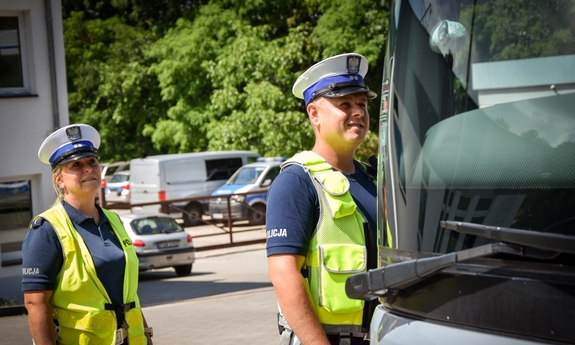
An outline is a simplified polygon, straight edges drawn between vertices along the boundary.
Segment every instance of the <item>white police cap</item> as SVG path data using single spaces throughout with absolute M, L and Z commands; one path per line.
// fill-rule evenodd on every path
M 364 78 L 368 70 L 368 60 L 363 56 L 356 53 L 348 53 L 331 57 L 321 61 L 312 66 L 297 79 L 293 86 L 292 91 L 297 98 L 304 99 L 306 105 L 311 101 L 321 96 L 330 98 L 339 97 L 355 93 L 365 93 L 368 99 L 376 98 L 377 94 L 365 85 Z
M 38 154 L 39 160 L 46 164 L 50 164 L 53 168 L 60 164 L 62 164 L 85 157 L 97 157 L 96 153 L 100 143 L 100 137 L 98 131 L 91 126 L 84 124 L 73 124 L 61 128 L 52 133 L 44 140 L 39 149 Z

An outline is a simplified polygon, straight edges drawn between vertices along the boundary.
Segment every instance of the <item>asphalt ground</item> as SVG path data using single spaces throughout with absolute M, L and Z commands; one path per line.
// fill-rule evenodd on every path
M 267 272 L 267 261 L 265 253 L 265 230 L 263 226 L 251 227 L 239 222 L 234 225 L 231 235 L 226 229 L 208 225 L 184 228 L 194 237 L 194 244 L 198 250 L 191 274 L 186 277 L 178 277 L 172 268 L 160 269 L 141 273 L 138 291 L 144 314 L 150 326 L 154 328 L 154 344 L 233 344 L 237 342 L 255 345 L 276 344 L 279 340 L 276 318 L 277 308 L 275 296 Z M 27 315 L 0 316 L 0 344 L 32 344 Z M 129 210 L 114 210 L 121 214 Z M 262 241 L 255 244 L 243 244 L 255 241 Z
M 140 273 L 139 294 L 144 314 L 150 326 L 154 327 L 154 344 L 240 344 L 263 345 L 276 344 L 279 340 L 276 319 L 277 306 L 274 292 L 267 274 L 267 264 L 264 244 L 253 245 L 200 253 L 189 276 L 178 278 L 172 269 L 164 269 Z M 27 315 L 0 317 L 0 344 L 32 344 L 27 322 Z

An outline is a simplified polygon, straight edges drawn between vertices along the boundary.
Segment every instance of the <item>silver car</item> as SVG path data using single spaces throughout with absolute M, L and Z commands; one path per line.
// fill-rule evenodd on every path
M 130 200 L 130 170 L 125 170 L 113 174 L 111 178 L 107 183 L 105 190 L 105 199 L 107 204 L 129 204 Z
M 186 276 L 190 274 L 195 258 L 195 249 L 191 235 L 185 232 L 184 228 L 171 217 L 165 214 L 139 213 L 134 214 L 119 214 L 120 218 L 131 239 L 139 260 L 139 265 L 140 271 L 169 267 L 174 267 L 175 271 L 178 276 Z

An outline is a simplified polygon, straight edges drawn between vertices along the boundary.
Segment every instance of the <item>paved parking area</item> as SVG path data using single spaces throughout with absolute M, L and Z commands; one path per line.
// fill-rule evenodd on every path
M 145 315 L 155 332 L 154 344 L 232 344 L 237 342 L 255 345 L 274 344 L 279 340 L 276 321 L 277 306 L 274 293 L 267 274 L 267 260 L 265 254 L 265 227 L 248 227 L 240 223 L 233 226 L 231 235 L 223 229 L 209 225 L 184 228 L 194 239 L 194 245 L 201 250 L 196 251 L 196 261 L 189 277 L 177 277 L 174 271 L 170 268 L 140 273 L 139 294 Z M 26 315 L 19 316 L 0 317 L 1 344 L 32 344 Z M 130 210 L 113 210 L 119 213 L 128 213 Z M 248 245 L 241 244 L 249 241 L 261 242 Z M 215 246 L 220 248 L 207 250 L 200 249 Z
M 144 313 L 150 325 L 154 327 L 154 344 L 240 344 L 263 345 L 276 344 L 279 340 L 276 321 L 277 306 L 274 292 L 267 275 L 267 263 L 263 244 L 235 252 L 210 252 L 196 261 L 190 277 L 177 277 L 172 269 L 164 269 L 141 274 L 139 289 L 139 293 Z M 31 344 L 26 315 L 0 318 L 0 331 L 2 335 L 2 344 Z

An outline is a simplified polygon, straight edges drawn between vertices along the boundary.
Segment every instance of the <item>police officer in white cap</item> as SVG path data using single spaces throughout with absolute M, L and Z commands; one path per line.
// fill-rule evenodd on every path
M 137 293 L 138 271 L 138 260 L 130 239 L 116 214 L 100 207 L 95 202 L 95 197 L 100 188 L 101 174 L 97 153 L 101 137 L 93 127 L 83 124 L 74 124 L 59 129 L 46 138 L 39 148 L 38 159 L 52 167 L 53 184 L 57 197 L 55 204 L 32 220 L 22 248 L 23 264 L 22 288 L 24 292 L 24 300 L 28 313 L 30 331 L 35 344 L 81 344 L 96 343 L 119 344 L 151 344 L 151 330 L 147 326 L 141 310 Z
M 282 165 L 282 170 L 268 191 L 266 222 L 269 276 L 274 287 L 280 309 L 278 316 L 280 332 L 280 344 L 322 344 L 368 344 L 369 325 L 374 306 L 367 302 L 349 299 L 345 293 L 345 280 L 349 275 L 364 271 L 376 265 L 376 188 L 373 171 L 365 164 L 354 160 L 355 150 L 363 141 L 369 130 L 368 100 L 378 96 L 363 82 L 369 66 L 367 59 L 359 54 L 351 53 L 330 57 L 314 65 L 299 77 L 293 86 L 293 94 L 305 102 L 307 113 L 315 134 L 315 143 L 312 150 L 300 152 Z

